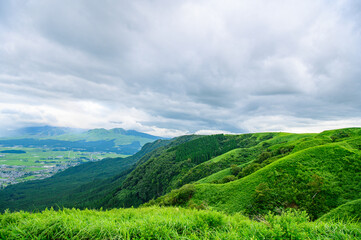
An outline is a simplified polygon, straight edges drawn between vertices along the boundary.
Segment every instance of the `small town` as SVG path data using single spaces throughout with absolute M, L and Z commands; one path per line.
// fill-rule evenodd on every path
M 0 190 L 10 185 L 16 184 L 22 182 L 32 180 L 38 180 L 50 177 L 55 174 L 64 170 L 70 167 L 76 166 L 86 161 L 98 161 L 98 159 L 92 159 L 94 158 L 89 159 L 84 157 L 79 157 L 81 158 L 72 159 L 72 161 L 35 161 L 36 163 L 40 163 L 44 165 L 42 166 L 34 168 L 37 170 L 31 170 L 28 165 L 12 165 L 0 164 Z

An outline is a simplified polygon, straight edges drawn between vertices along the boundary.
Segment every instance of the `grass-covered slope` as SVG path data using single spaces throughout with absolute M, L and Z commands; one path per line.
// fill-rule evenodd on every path
M 230 169 L 227 171 L 226 169 L 230 168 L 231 165 L 241 165 L 246 164 L 251 161 L 262 152 L 262 148 L 258 147 L 250 147 L 248 148 L 237 148 L 225 153 L 193 167 L 188 172 L 184 174 L 180 177 L 174 187 L 180 187 L 185 184 L 192 182 L 197 181 L 205 177 L 206 178 L 213 173 L 216 174 L 220 172 L 232 174 Z
M 334 221 L 355 222 L 361 222 L 361 199 L 356 199 L 358 200 L 351 201 L 344 204 L 332 210 L 328 213 L 322 216 L 319 220 L 322 221 Z
M 116 195 L 112 200 L 113 206 L 122 207 L 138 206 L 143 203 L 166 193 L 185 184 L 195 181 L 228 167 L 233 163 L 239 164 L 245 162 L 250 161 L 258 150 L 252 148 L 265 139 L 271 139 L 275 134 L 268 133 L 268 134 L 221 135 L 216 135 L 199 137 L 191 141 L 186 142 L 175 147 L 171 147 L 163 151 L 153 155 L 149 160 L 138 165 L 136 169 L 130 174 L 124 182 Z M 224 155 L 221 155 L 238 148 L 243 148 L 243 150 L 234 151 Z
M 248 176 L 233 182 L 222 185 L 201 184 L 196 186 L 196 191 L 192 199 L 204 201 L 218 209 L 232 212 L 241 211 L 246 211 L 253 214 L 262 213 L 268 210 L 276 210 L 276 208 L 295 207 L 305 209 L 314 217 L 318 217 L 348 200 L 360 198 L 361 164 L 360 155 L 354 153 L 340 146 L 331 144 L 330 146 L 322 146 L 309 149 L 288 156 Z
M 276 211 L 285 208 L 299 208 L 305 210 L 314 218 L 318 218 L 332 209 L 348 201 L 361 198 L 361 143 L 360 139 L 361 133 L 360 129 L 354 129 L 344 129 L 324 132 L 316 135 L 303 136 L 303 138 L 297 138 L 297 135 L 280 135 L 261 144 L 268 147 L 267 152 L 262 154 L 244 169 L 250 169 L 249 174 L 242 175 L 242 170 L 238 176 L 240 179 L 224 184 L 195 184 L 193 189 L 186 187 L 159 199 L 155 202 L 162 205 L 184 204 L 184 201 L 178 199 L 184 197 L 189 206 L 208 206 L 215 209 L 230 212 L 244 212 L 252 215 L 263 214 L 269 210 Z M 209 176 L 214 178 L 217 174 L 225 176 L 219 173 Z
M 14 213 L 5 213 L 0 216 L 0 239 L 7 239 L 238 239 L 361 239 L 360 224 L 346 224 L 338 222 L 309 222 L 306 212 L 287 211 L 279 217 L 271 214 L 267 215 L 259 221 L 250 220 L 240 214 L 230 215 L 208 210 L 204 211 L 178 208 L 153 208 L 129 209 L 116 209 L 105 211 L 66 209 L 59 211 L 48 210 L 37 213 L 18 212 Z

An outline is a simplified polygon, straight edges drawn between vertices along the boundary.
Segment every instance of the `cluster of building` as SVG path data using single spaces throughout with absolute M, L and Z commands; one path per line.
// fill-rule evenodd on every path
M 38 169 L 33 171 L 29 170 L 29 166 L 18 166 L 0 165 L 0 189 L 12 184 L 17 184 L 17 183 L 29 180 L 37 180 L 49 177 L 53 175 L 70 167 L 80 164 L 80 162 L 71 161 L 60 164 L 50 165 L 46 165 L 42 166 L 42 169 Z

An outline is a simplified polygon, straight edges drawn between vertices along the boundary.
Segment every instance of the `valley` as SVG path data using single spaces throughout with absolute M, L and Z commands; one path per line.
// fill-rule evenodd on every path
M 70 167 L 73 167 L 86 162 L 92 162 L 101 160 L 105 158 L 113 157 L 125 157 L 129 156 L 110 152 L 88 152 L 72 149 L 67 150 L 63 149 L 49 148 L 45 146 L 42 148 L 28 148 L 20 146 L 16 147 L 0 147 L 0 188 L 3 188 L 11 184 L 15 184 L 26 181 L 43 179 L 51 176 Z
M 89 130 L 65 128 L 48 126 L 42 126 L 38 127 L 30 127 L 13 130 L 8 132 L 9 136 L 0 138 L 0 189 L 15 184 L 31 180 L 38 180 L 50 177 L 57 173 L 74 166 L 88 162 L 95 162 L 107 158 L 121 158 L 129 156 L 140 150 L 141 146 L 148 142 L 158 139 L 157 137 L 134 131 L 128 131 L 121 129 L 93 129 Z

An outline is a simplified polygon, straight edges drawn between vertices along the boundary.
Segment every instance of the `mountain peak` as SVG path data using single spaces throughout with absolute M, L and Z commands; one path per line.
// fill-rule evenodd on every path
M 115 128 L 107 130 L 108 129 L 100 128 L 96 128 L 98 129 L 94 129 L 88 130 L 88 133 L 95 134 L 116 134 L 130 136 L 134 136 L 146 138 L 151 139 L 155 139 L 153 140 L 160 139 L 164 139 L 164 138 L 136 131 L 137 130 L 126 130 L 122 128 Z

